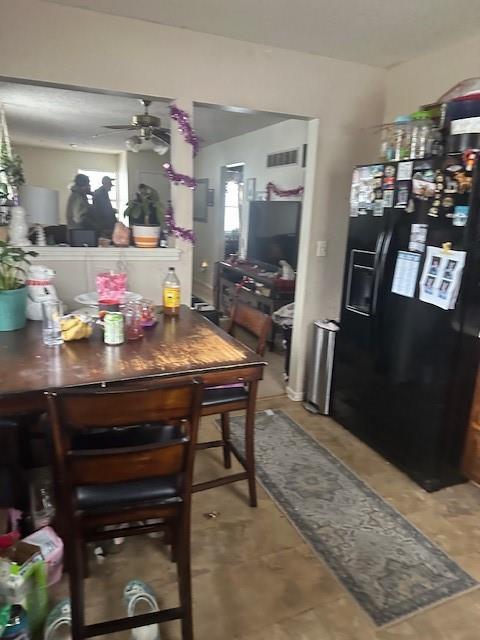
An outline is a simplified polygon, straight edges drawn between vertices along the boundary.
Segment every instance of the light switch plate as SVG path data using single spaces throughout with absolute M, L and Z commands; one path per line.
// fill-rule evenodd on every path
M 327 254 L 327 241 L 325 240 L 318 240 L 316 244 L 316 256 L 319 257 L 325 257 Z

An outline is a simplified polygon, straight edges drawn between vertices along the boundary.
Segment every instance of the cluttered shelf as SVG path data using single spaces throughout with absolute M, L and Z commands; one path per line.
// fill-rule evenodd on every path
M 295 280 L 282 279 L 276 272 L 269 271 L 257 265 L 246 262 L 235 264 L 228 262 L 218 262 L 216 266 L 215 291 L 214 301 L 218 310 L 228 315 L 235 300 L 239 301 L 254 307 L 269 315 L 273 315 L 280 308 L 294 301 L 295 293 Z M 278 328 L 274 322 L 269 340 L 269 346 L 272 351 L 275 345 L 275 337 Z

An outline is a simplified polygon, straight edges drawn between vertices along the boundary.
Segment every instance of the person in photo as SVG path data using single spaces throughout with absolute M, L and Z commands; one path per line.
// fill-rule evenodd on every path
M 424 288 L 426 293 L 431 294 L 433 293 L 433 287 L 435 282 L 435 278 L 432 276 L 428 276 L 425 282 Z
M 446 299 L 448 295 L 448 290 L 450 286 L 451 282 L 446 280 L 442 280 L 439 291 L 439 297 L 443 299 Z
M 432 259 L 429 271 L 429 275 L 436 276 L 438 273 L 438 271 L 440 263 L 440 258 L 436 256 L 435 255 Z
M 453 277 L 454 271 L 457 265 L 457 261 L 453 260 L 449 260 L 446 267 L 444 274 L 444 278 L 447 279 L 453 279 Z

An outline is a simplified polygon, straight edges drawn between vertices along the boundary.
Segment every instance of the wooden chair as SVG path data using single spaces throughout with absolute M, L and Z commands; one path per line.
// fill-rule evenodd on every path
M 190 521 L 192 474 L 203 387 L 195 382 L 160 386 L 148 389 L 114 387 L 110 389 L 47 393 L 52 430 L 58 497 L 58 512 L 61 517 L 71 593 L 72 639 L 77 640 L 176 619 L 181 619 L 182 640 L 193 640 L 190 556 Z M 180 607 L 88 625 L 84 622 L 84 588 L 86 542 L 118 537 L 118 531 L 104 529 L 109 525 L 130 524 L 120 532 L 122 536 L 164 531 L 172 548 L 172 557 L 177 563 Z M 152 519 L 161 520 L 155 524 L 138 524 Z
M 231 468 L 231 456 L 232 452 L 246 471 L 229 475 L 193 485 L 193 492 L 202 491 L 225 484 L 247 479 L 248 481 L 250 506 L 257 507 L 257 500 L 255 478 L 254 436 L 255 416 L 255 411 L 258 381 L 254 381 L 245 385 L 241 383 L 233 385 L 205 388 L 201 412 L 203 416 L 215 414 L 220 414 L 222 439 L 213 441 L 197 443 L 197 449 L 204 449 L 222 446 L 224 465 L 226 469 Z M 241 303 L 236 303 L 232 309 L 229 325 L 227 329 L 228 333 L 235 336 L 239 328 L 243 330 L 257 339 L 255 350 L 258 354 L 263 356 L 272 322 L 271 317 L 252 307 Z M 245 427 L 245 456 L 240 453 L 230 440 L 229 412 L 239 410 L 246 410 Z

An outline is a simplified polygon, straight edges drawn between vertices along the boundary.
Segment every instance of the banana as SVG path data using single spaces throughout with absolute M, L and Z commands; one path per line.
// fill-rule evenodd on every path
M 64 341 L 78 340 L 90 337 L 93 331 L 92 327 L 88 324 L 82 321 L 79 317 L 71 316 L 61 320 L 61 328 L 62 336 Z

